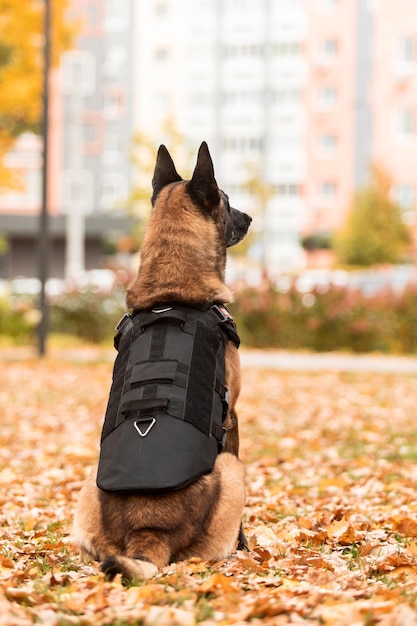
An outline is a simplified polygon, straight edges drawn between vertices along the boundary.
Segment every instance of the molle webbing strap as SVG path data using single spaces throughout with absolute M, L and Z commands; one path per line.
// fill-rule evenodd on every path
M 112 387 L 103 428 L 102 439 L 127 418 L 138 418 L 149 416 L 165 419 L 171 416 L 185 421 L 193 425 L 209 437 L 213 434 L 220 443 L 225 433 L 221 423 L 227 415 L 228 395 L 224 383 L 225 377 L 224 346 L 229 338 L 238 346 L 239 340 L 233 320 L 227 310 L 216 305 L 206 311 L 179 305 L 147 311 L 135 311 L 133 315 L 125 317 L 118 326 L 119 334 L 118 345 L 119 354 L 115 362 Z
M 195 324 L 193 347 L 189 369 L 189 374 L 184 416 L 184 420 L 191 423 L 205 433 L 209 435 L 211 431 L 213 404 L 216 400 L 213 396 L 213 390 L 215 386 L 217 359 L 221 343 L 219 332 L 215 329 L 210 329 L 198 319 Z
M 152 335 L 149 353 L 149 361 L 157 361 L 163 358 L 164 354 L 165 342 L 167 330 L 167 326 L 152 326 L 151 329 Z M 142 402 L 145 400 L 153 400 L 157 407 L 158 405 L 155 401 L 157 400 L 158 384 L 154 381 L 153 383 L 145 385 L 142 396 Z M 126 412 L 126 407 L 123 408 Z
M 102 440 L 112 431 L 115 426 L 119 409 L 121 398 L 125 383 L 126 376 L 128 375 L 128 369 L 129 352 L 133 329 L 133 325 L 130 320 L 130 317 L 125 316 L 121 322 L 125 320 L 123 332 L 116 327 L 118 333 L 115 338 L 115 345 L 118 351 L 113 370 L 113 378 L 106 411 L 101 437 Z

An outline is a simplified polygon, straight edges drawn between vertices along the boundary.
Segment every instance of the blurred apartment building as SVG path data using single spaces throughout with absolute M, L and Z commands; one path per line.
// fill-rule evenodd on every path
M 182 138 L 188 172 L 202 139 L 207 141 L 213 156 L 217 180 L 229 195 L 232 205 L 252 213 L 259 232 L 258 255 L 271 274 L 303 268 L 307 259 L 300 242 L 302 236 L 331 232 L 342 224 L 355 190 L 368 182 L 371 162 L 384 166 L 393 179 L 392 193 L 403 209 L 404 220 L 412 226 L 416 222 L 417 150 L 417 5 L 413 0 L 186 0 L 73 0 L 74 9 L 84 14 L 85 26 L 75 51 L 67 54 L 62 68 L 54 78 L 58 94 L 53 106 L 53 174 L 51 185 L 52 234 L 58 276 L 64 271 L 64 241 L 72 218 L 76 231 L 84 226 L 75 215 L 86 213 L 86 265 L 97 264 L 102 239 L 124 229 L 120 209 L 131 182 L 130 145 L 134 127 L 156 143 L 164 141 L 172 148 L 166 129 L 167 118 L 173 120 Z M 37 210 L 39 154 L 33 151 L 34 138 L 23 137 L 11 159 L 27 158 L 27 196 L 8 204 L 1 198 L 0 233 L 6 223 L 14 227 L 5 232 L 12 242 L 13 268 L 18 268 L 22 253 L 36 238 L 35 214 Z M 252 196 L 247 189 L 250 180 L 255 181 Z M 75 236 L 73 258 L 77 259 L 77 240 Z
M 138 108 L 140 125 L 150 136 L 163 138 L 162 121 L 167 115 L 174 116 L 180 130 L 195 150 L 205 138 L 213 154 L 218 182 L 229 194 L 233 205 L 255 213 L 255 226 L 263 230 L 263 259 L 271 273 L 302 268 L 306 260 L 299 236 L 334 231 L 343 221 L 355 190 L 368 182 L 371 161 L 386 167 L 393 180 L 392 193 L 401 205 L 407 222 L 414 223 L 416 210 L 417 162 L 417 3 L 413 0 L 192 0 L 154 0 L 139 3 L 137 28 L 138 52 Z M 247 178 L 258 178 L 255 195 L 251 197 L 247 189 Z
M 73 50 L 66 52 L 63 56 L 61 67 L 52 71 L 50 91 L 50 165 L 49 188 L 50 234 L 50 274 L 55 277 L 72 276 L 85 269 L 100 267 L 105 246 L 127 231 L 126 213 L 123 209 L 132 184 L 132 171 L 130 149 L 133 132 L 133 16 L 134 0 L 71 0 L 71 12 L 80 27 Z M 25 187 L 23 191 L 0 195 L 0 233 L 7 238 L 9 248 L 1 267 L 3 276 L 37 276 L 37 262 L 38 218 L 41 200 L 41 141 L 33 135 L 27 134 L 19 138 L 12 153 L 7 158 L 9 165 L 23 171 Z

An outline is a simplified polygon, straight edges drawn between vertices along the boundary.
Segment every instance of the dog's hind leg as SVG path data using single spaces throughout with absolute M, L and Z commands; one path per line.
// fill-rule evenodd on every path
M 245 500 L 244 469 L 242 463 L 233 455 L 229 453 L 223 453 L 218 456 L 213 470 L 220 479 L 220 487 L 217 500 L 209 522 L 203 534 L 183 551 L 175 556 L 179 560 L 197 556 L 205 560 L 221 560 L 235 551 Z

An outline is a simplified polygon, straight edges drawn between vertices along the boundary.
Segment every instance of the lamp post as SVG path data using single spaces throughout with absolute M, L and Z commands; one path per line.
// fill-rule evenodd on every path
M 50 51 L 51 9 L 50 0 L 44 0 L 44 46 L 43 57 L 44 61 L 43 72 L 43 103 L 42 126 L 43 143 L 42 176 L 42 200 L 39 224 L 39 276 L 41 285 L 39 306 L 40 314 L 40 321 L 38 327 L 38 344 L 39 356 L 44 356 L 46 352 L 46 343 L 48 328 L 48 306 L 46 292 L 46 281 L 48 277 L 49 253 L 49 230 L 48 197 L 48 139 L 49 105 L 49 85 Z

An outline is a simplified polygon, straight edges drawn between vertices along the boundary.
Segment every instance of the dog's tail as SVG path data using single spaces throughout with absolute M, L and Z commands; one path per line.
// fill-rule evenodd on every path
M 144 579 L 148 579 L 154 576 L 158 571 L 157 566 L 153 563 L 145 560 L 135 559 L 118 555 L 112 555 L 105 558 L 101 563 L 100 568 L 108 580 L 113 580 L 116 575 L 120 574 L 124 583 L 131 583 Z

